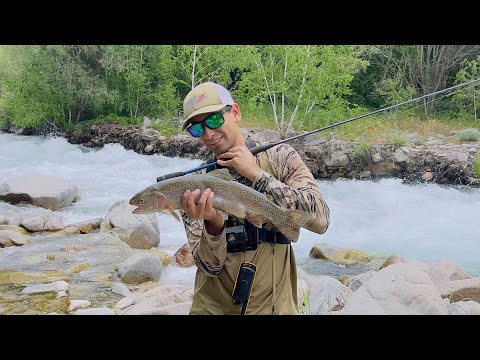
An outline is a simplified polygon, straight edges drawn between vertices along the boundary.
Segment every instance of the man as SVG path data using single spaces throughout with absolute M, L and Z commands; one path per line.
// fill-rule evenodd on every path
M 184 224 L 197 269 L 191 314 L 297 314 L 297 278 L 295 258 L 290 241 L 268 222 L 260 229 L 246 221 L 230 216 L 225 220 L 212 205 L 214 194 L 210 189 L 205 189 L 196 205 L 195 200 L 201 192 L 198 188 L 185 192 L 181 201 Z M 278 145 L 254 156 L 249 150 L 240 131 L 241 114 L 239 105 L 233 101 L 231 94 L 221 85 L 208 81 L 197 86 L 189 92 L 184 101 L 185 120 L 182 130 L 187 129 L 191 135 L 198 138 L 213 154 L 212 161 L 216 160 L 217 164 L 228 169 L 235 179 L 268 196 L 273 202 L 282 207 L 311 212 L 312 218 L 304 227 L 322 235 L 329 227 L 329 208 L 323 199 L 317 183 L 295 149 L 285 144 Z M 243 263 L 253 263 L 256 269 L 248 302 L 235 303 L 232 296 L 240 268 Z

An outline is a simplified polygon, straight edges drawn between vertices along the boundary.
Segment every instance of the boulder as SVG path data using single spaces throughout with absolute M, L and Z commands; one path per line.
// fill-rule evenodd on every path
M 7 180 L 0 185 L 0 200 L 15 204 L 22 202 L 26 202 L 31 204 L 37 206 L 53 210 L 57 210 L 68 206 L 79 197 L 79 188 L 69 182 L 57 177 L 34 173 L 27 173 Z

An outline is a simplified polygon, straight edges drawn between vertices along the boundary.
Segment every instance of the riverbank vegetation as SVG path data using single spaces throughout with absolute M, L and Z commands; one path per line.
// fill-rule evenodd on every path
M 293 131 L 309 131 L 430 93 L 480 77 L 480 45 L 387 45 L 383 46 L 309 45 L 282 45 L 266 46 L 224 45 L 199 46 L 191 45 L 1 45 L 0 50 L 0 127 L 16 126 L 34 129 L 59 130 L 78 133 L 96 122 L 112 121 L 135 125 L 143 124 L 145 116 L 152 120 L 150 126 L 169 136 L 178 133 L 182 117 L 183 97 L 197 84 L 206 81 L 215 81 L 227 87 L 241 106 L 243 127 L 279 130 L 284 137 Z M 416 133 L 418 143 L 428 141 L 429 135 L 440 134 L 452 142 L 479 140 L 474 132 L 480 129 L 479 113 L 480 82 L 452 92 L 425 99 L 393 110 L 343 125 L 332 130 L 336 137 L 368 143 L 389 143 L 401 145 L 409 134 Z

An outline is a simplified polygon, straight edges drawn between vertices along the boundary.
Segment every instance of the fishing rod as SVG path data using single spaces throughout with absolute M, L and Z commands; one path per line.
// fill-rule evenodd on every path
M 427 97 L 437 95 L 480 81 L 480 79 L 476 79 L 468 82 L 457 85 L 409 100 L 364 114 L 333 124 L 302 134 L 278 141 L 257 146 L 250 149 L 251 153 L 255 155 L 268 149 L 274 146 L 306 136 L 325 130 L 363 118 L 371 115 L 390 110 Z M 157 177 L 157 182 L 172 178 L 181 176 L 206 168 L 216 165 L 216 161 L 185 171 L 172 173 Z

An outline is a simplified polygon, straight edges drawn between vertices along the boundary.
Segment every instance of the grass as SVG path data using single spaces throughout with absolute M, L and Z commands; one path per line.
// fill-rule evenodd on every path
M 402 146 L 406 144 L 408 134 L 417 133 L 421 140 L 417 144 L 428 138 L 443 135 L 444 143 L 459 143 L 463 141 L 480 141 L 480 121 L 472 119 L 466 120 L 439 118 L 425 119 L 411 115 L 397 116 L 393 117 L 386 114 L 378 114 L 353 121 L 322 132 L 323 137 L 357 142 L 360 144 L 357 150 L 359 157 L 368 150 L 368 146 L 375 144 L 392 144 L 396 146 Z M 267 106 L 252 108 L 245 106 L 242 110 L 242 119 L 240 126 L 244 128 L 266 130 L 277 130 L 271 111 L 271 107 Z M 123 124 L 141 124 L 141 118 L 131 119 L 114 115 L 110 115 L 104 118 L 87 121 L 75 125 L 75 131 L 81 133 L 86 127 L 98 122 L 113 121 Z M 177 126 L 165 120 L 160 124 L 150 126 L 167 137 L 177 135 L 180 131 Z M 314 128 L 320 128 L 333 122 L 316 124 Z M 304 131 L 310 131 L 315 129 L 305 128 Z M 346 119 L 338 119 L 338 123 Z
M 330 136 L 344 140 L 353 141 L 361 143 L 380 144 L 393 144 L 399 147 L 407 143 L 407 134 L 417 133 L 423 139 L 440 135 L 444 137 L 443 141 L 446 143 L 461 143 L 459 137 L 454 133 L 466 128 L 471 128 L 468 134 L 476 134 L 475 130 L 480 133 L 480 122 L 471 120 L 422 119 L 411 117 L 402 119 L 388 120 L 382 116 L 365 118 L 349 123 L 341 125 L 330 132 Z
M 362 142 L 362 143 L 358 145 L 353 149 L 352 154 L 353 158 L 357 159 L 362 158 L 368 154 L 370 147 L 370 145 L 366 142 Z
M 472 128 L 466 128 L 468 129 L 463 129 L 458 131 L 457 134 L 458 138 L 462 141 L 480 141 L 480 132 L 478 129 Z
M 407 134 L 417 133 L 420 137 L 418 144 L 432 137 L 443 135 L 444 143 L 459 143 L 465 139 L 469 138 L 480 142 L 480 121 L 473 119 L 435 118 L 424 118 L 410 114 L 397 115 L 393 117 L 388 114 L 382 113 L 359 119 L 322 132 L 325 137 L 332 137 L 343 140 L 353 141 L 363 144 L 392 144 L 399 146 L 407 144 Z M 249 128 L 277 130 L 270 107 L 265 106 L 254 109 L 242 106 L 242 119 L 240 126 L 244 128 Z M 455 134 L 462 129 L 465 134 L 463 138 Z M 331 123 L 317 124 L 314 128 L 319 128 Z M 309 132 L 315 129 L 301 129 Z M 345 118 L 334 122 L 346 120 Z
M 480 155 L 477 155 L 474 160 L 474 175 L 475 177 L 480 178 Z
M 301 294 L 302 296 L 298 305 L 298 311 L 300 315 L 311 315 L 311 304 L 310 295 L 311 289 L 310 291 L 310 286 L 307 282 L 307 289 L 302 288 Z

